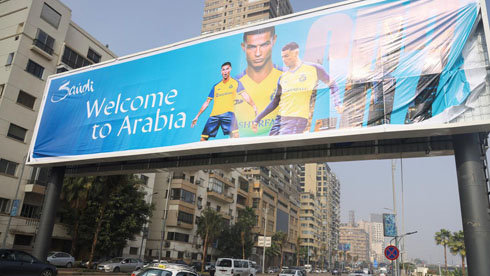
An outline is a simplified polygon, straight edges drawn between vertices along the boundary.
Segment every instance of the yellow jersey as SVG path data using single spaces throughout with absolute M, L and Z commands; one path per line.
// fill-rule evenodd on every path
M 256 105 L 259 112 L 265 108 L 270 102 L 274 96 L 279 78 L 283 72 L 275 67 L 274 67 L 267 77 L 259 83 L 256 82 L 249 77 L 245 72 L 241 75 L 238 78 L 247 93 Z M 278 111 L 276 110 L 270 113 L 261 120 L 258 124 L 258 129 L 257 133 L 253 132 L 251 128 L 252 126 L 252 122 L 255 118 L 255 114 L 253 108 L 240 97 L 235 100 L 235 115 L 237 119 L 239 129 L 240 137 L 263 136 L 268 135 Z
M 317 88 L 320 79 L 321 81 L 328 83 L 329 79 L 328 75 L 320 65 L 303 63 L 296 70 L 284 72 L 278 81 L 281 88 L 281 92 L 280 101 L 278 107 L 278 115 L 289 117 L 299 117 L 308 119 L 310 114 L 310 102 L 313 91 Z
M 221 81 L 217 84 L 213 86 L 208 97 L 210 99 L 214 100 L 213 108 L 211 112 L 210 116 L 215 116 L 223 114 L 229 112 L 234 112 L 234 104 L 237 94 L 243 93 L 243 88 L 242 84 L 238 81 L 230 77 L 226 82 Z

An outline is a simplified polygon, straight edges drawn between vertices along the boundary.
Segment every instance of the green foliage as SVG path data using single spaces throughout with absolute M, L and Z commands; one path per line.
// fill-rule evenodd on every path
M 463 231 L 458 231 L 453 234 L 450 238 L 449 243 L 449 247 L 450 251 L 453 255 L 457 255 L 458 254 L 464 257 L 466 256 L 466 253 L 464 239 L 464 235 Z
M 224 228 L 219 236 L 218 248 L 224 255 L 221 256 L 225 257 L 242 258 L 244 254 L 247 259 L 252 253 L 252 249 L 254 244 L 252 232 L 252 228 L 256 225 L 256 217 L 255 213 L 253 209 L 249 207 L 245 208 L 247 209 L 239 210 L 238 215 L 238 219 L 236 224 L 229 227 Z
M 145 194 L 140 188 L 140 180 L 131 175 L 120 175 L 116 176 L 82 177 L 65 178 L 62 194 L 62 216 L 70 234 L 77 237 L 73 242 L 77 249 L 72 251 L 86 253 L 90 251 L 90 245 L 96 244 L 94 255 L 99 256 L 111 255 L 125 247 L 128 240 L 133 239 L 136 234 L 140 233 L 152 210 L 152 206 L 145 202 Z M 93 242 L 99 220 L 101 222 L 98 234 L 97 242 Z M 105 212 L 100 212 L 103 206 Z

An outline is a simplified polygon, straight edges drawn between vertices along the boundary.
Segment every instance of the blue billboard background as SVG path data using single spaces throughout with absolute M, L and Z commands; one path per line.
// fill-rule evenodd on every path
M 416 123 L 440 115 L 446 116 L 442 121 L 447 122 L 455 118 L 446 111 L 464 102 L 472 91 L 462 68 L 463 60 L 462 51 L 476 20 L 479 5 L 476 1 L 435 1 L 426 7 L 418 1 L 384 1 L 366 6 L 346 7 L 331 11 L 327 10 L 275 25 L 276 38 L 271 58 L 274 65 L 284 72 L 288 70 L 281 57 L 283 46 L 293 41 L 299 45 L 299 56 L 302 60 L 319 64 L 334 82 L 337 91 L 333 91 L 333 86 L 319 84 L 312 95 L 311 113 L 304 134 L 325 130 L 382 125 Z M 191 128 L 191 122 L 198 112 L 213 86 L 221 80 L 221 65 L 225 62 L 232 62 L 231 76 L 237 79 L 247 71 L 248 62 L 242 46 L 243 32 L 172 50 L 157 53 L 127 61 L 116 61 L 109 65 L 52 78 L 49 83 L 41 118 L 38 123 L 31 161 L 49 157 L 61 157 L 157 148 L 161 151 L 166 147 L 199 142 L 213 103 L 203 112 L 195 127 Z M 419 107 L 428 108 L 419 102 L 421 76 L 433 76 L 426 82 L 434 87 L 430 95 L 430 117 L 417 116 Z M 325 26 L 325 37 L 317 37 L 313 30 L 323 20 L 339 18 L 347 20 L 335 26 Z M 240 137 L 268 136 L 272 123 L 255 134 L 249 129 L 239 129 Z M 426 64 L 434 49 L 439 49 L 440 60 L 429 70 Z M 349 33 L 346 40 L 337 40 L 334 29 Z M 429 17 L 415 20 L 411 16 L 425 10 Z M 357 58 L 364 50 L 369 53 L 364 64 Z M 445 4 L 444 11 L 433 11 L 434 5 Z M 229 139 L 220 129 L 215 139 Z M 343 110 L 339 113 L 333 97 L 337 97 Z M 389 65 L 396 54 L 396 66 L 388 70 Z M 396 29 L 397 24 L 401 24 L 395 38 L 391 29 Z M 346 55 L 338 55 L 338 49 L 345 49 Z M 368 70 L 361 78 L 355 75 L 364 70 Z M 364 26 L 365 22 L 372 24 L 372 28 Z M 383 72 L 376 69 L 382 63 Z M 320 47 L 320 56 L 311 53 L 318 52 Z M 384 109 L 376 113 L 380 105 Z

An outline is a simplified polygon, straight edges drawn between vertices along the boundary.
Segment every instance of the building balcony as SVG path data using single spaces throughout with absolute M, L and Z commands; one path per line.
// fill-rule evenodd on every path
M 215 172 L 211 172 L 209 175 L 210 178 L 214 178 L 222 182 L 227 186 L 232 187 L 234 188 L 235 186 L 233 182 L 231 182 L 231 180 Z
M 32 193 L 41 195 L 45 195 L 46 186 L 41 185 L 37 184 L 26 184 L 24 190 L 24 192 L 28 193 Z
M 169 223 L 168 221 L 167 226 L 171 227 L 175 227 L 184 229 L 191 230 L 193 229 L 193 224 L 191 224 L 179 221 L 172 221 L 172 223 L 169 219 Z
M 31 50 L 35 51 L 36 52 L 45 58 L 49 60 L 52 60 L 53 56 L 52 57 L 53 51 L 53 49 L 42 42 L 34 38 L 33 43 L 31 46 Z
M 233 196 L 220 193 L 218 193 L 214 191 L 211 190 L 211 191 L 208 190 L 207 194 L 208 198 L 214 199 L 224 203 L 228 203 L 229 204 L 233 203 Z

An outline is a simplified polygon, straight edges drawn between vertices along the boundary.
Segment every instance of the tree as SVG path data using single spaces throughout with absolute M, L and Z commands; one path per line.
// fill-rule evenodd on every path
M 301 244 L 301 238 L 298 236 L 296 243 L 296 266 L 299 266 L 300 260 L 301 256 L 302 258 L 301 249 L 302 249 Z
M 464 235 L 463 231 L 459 231 L 457 232 L 456 232 L 452 235 L 451 236 L 449 240 L 449 244 L 450 251 L 453 255 L 457 255 L 458 253 L 461 257 L 462 263 L 462 275 L 465 276 L 465 259 L 466 253 L 464 239 Z
M 64 183 L 63 208 L 63 219 L 72 235 L 77 233 L 77 238 L 73 240 L 74 245 L 86 251 L 90 248 L 89 262 L 96 256 L 105 256 L 113 254 L 123 248 L 129 239 L 133 239 L 136 234 L 140 233 L 148 218 L 151 214 L 152 206 L 144 201 L 145 193 L 140 189 L 141 180 L 131 175 L 120 175 L 118 176 L 103 176 L 73 179 L 69 179 Z M 72 207 L 78 204 L 73 201 L 77 192 L 79 198 L 78 209 Z M 85 187 L 86 189 L 76 189 L 76 187 Z
M 216 211 L 208 207 L 201 213 L 201 217 L 198 220 L 197 228 L 196 233 L 200 236 L 203 241 L 203 255 L 202 259 L 201 274 L 204 270 L 204 266 L 206 261 L 207 253 L 207 249 L 208 245 L 214 241 L 221 231 L 222 223 L 223 220 L 220 214 Z
M 442 245 L 444 248 L 444 252 L 445 266 L 446 274 L 448 274 L 447 259 L 446 251 L 449 241 L 451 234 L 450 230 L 442 229 L 438 232 L 436 232 L 435 236 L 435 240 L 437 245 Z
M 278 256 L 280 256 L 280 268 L 282 268 L 283 264 L 283 254 L 284 248 L 287 243 L 288 237 L 287 233 L 285 233 L 281 231 L 275 233 L 272 237 L 272 243 L 271 247 L 266 250 L 266 254 L 271 257 Z
M 62 208 L 63 216 L 68 217 L 67 219 L 72 221 L 73 227 L 68 227 L 68 232 L 71 233 L 72 239 L 72 245 L 70 251 L 71 256 L 76 256 L 80 221 L 83 209 L 87 208 L 89 192 L 94 182 L 98 178 L 92 177 L 68 177 L 64 179 L 61 195 Z M 68 213 L 67 210 L 71 210 Z
M 257 223 L 257 217 L 253 208 L 247 207 L 238 211 L 238 220 L 236 224 L 240 233 L 240 238 L 242 250 L 242 258 L 245 259 L 250 256 L 254 242 L 252 238 L 252 229 Z

